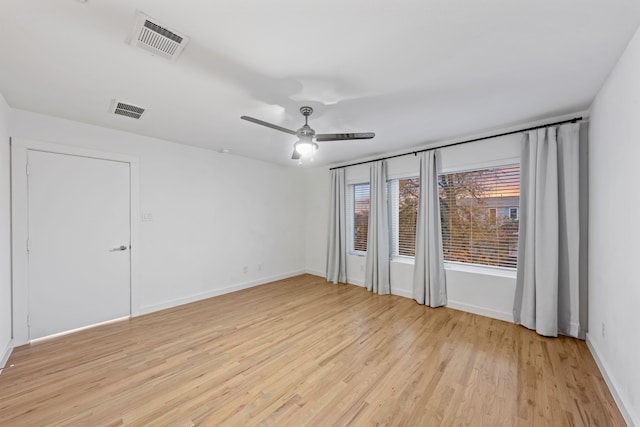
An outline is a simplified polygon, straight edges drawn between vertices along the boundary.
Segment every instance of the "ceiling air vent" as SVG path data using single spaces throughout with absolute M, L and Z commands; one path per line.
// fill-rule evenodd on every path
M 140 119 L 142 115 L 145 111 L 145 108 L 121 102 L 116 100 L 112 100 L 112 104 L 110 110 L 114 114 L 128 117 L 136 119 Z
M 130 45 L 140 47 L 156 55 L 175 61 L 190 39 L 183 34 L 178 33 L 164 25 L 159 23 L 141 12 L 137 12 L 135 25 L 130 38 Z

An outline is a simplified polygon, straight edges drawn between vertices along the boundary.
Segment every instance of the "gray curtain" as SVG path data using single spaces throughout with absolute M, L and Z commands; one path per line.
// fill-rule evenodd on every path
M 522 143 L 520 217 L 517 276 L 514 306 L 514 321 L 545 336 L 555 336 L 559 333 L 577 337 L 580 331 L 580 196 L 580 180 L 579 124 L 568 124 L 562 126 L 536 130 L 524 134 Z
M 378 161 L 371 164 L 370 169 L 370 205 L 368 229 L 365 280 L 365 284 L 368 290 L 382 295 L 390 293 L 390 262 L 389 239 L 388 209 L 387 200 L 387 169 L 385 161 Z
M 347 283 L 346 256 L 346 194 L 345 169 L 341 168 L 331 170 L 330 197 L 329 228 L 327 251 L 326 274 L 326 280 L 335 283 Z
M 443 261 L 442 242 L 437 174 L 438 170 L 438 155 L 437 150 L 430 150 L 420 154 L 420 185 L 419 202 L 416 232 L 416 248 L 413 281 L 413 297 L 418 302 L 433 307 L 447 305 L 445 274 Z

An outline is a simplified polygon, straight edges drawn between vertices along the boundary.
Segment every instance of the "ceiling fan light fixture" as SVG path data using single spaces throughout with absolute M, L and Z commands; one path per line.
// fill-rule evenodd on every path
M 302 158 L 306 158 L 313 157 L 318 148 L 318 144 L 312 141 L 308 140 L 300 140 L 294 144 L 294 151 L 298 153 Z

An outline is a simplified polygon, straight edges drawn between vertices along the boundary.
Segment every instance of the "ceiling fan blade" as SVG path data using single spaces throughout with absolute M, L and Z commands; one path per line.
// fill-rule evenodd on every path
M 301 154 L 294 148 L 291 159 L 294 160 L 299 160 L 301 158 Z
M 370 139 L 375 137 L 375 133 L 371 132 L 364 133 L 349 133 L 327 134 L 316 134 L 316 141 L 330 141 L 345 140 L 366 139 Z
M 274 129 L 283 132 L 293 135 L 297 135 L 297 132 L 280 126 L 263 121 L 252 117 L 246 116 L 241 116 L 241 119 L 260 125 Z

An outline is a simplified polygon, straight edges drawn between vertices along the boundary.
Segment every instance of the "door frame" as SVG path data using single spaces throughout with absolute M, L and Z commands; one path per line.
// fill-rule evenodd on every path
M 27 167 L 28 151 L 37 151 L 128 163 L 130 172 L 129 188 L 130 192 L 130 237 L 131 241 L 130 262 L 130 310 L 131 316 L 136 315 L 139 307 L 138 282 L 140 242 L 139 237 L 139 198 L 139 163 L 137 157 L 116 153 L 106 152 L 20 138 L 10 138 L 11 152 L 11 225 L 12 271 L 12 321 L 13 345 L 17 346 L 29 343 L 29 328 L 28 324 L 29 306 L 29 269 L 27 249 L 28 227 L 28 190 Z

